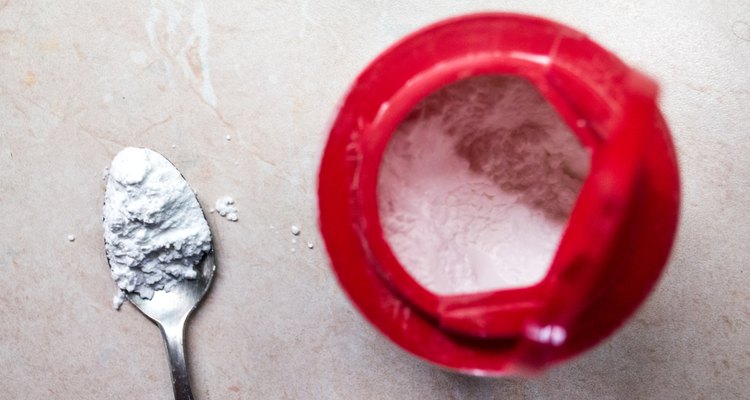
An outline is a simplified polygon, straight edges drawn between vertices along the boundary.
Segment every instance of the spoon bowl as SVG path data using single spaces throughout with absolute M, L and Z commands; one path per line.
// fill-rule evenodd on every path
M 155 291 L 152 299 L 145 299 L 133 292 L 127 294 L 129 301 L 153 322 L 160 326 L 166 323 L 176 323 L 187 319 L 194 309 L 195 310 L 210 287 L 216 267 L 214 263 L 214 255 L 212 249 L 204 257 L 197 267 L 198 273 L 195 279 L 186 279 L 179 282 L 168 292 L 164 290 Z

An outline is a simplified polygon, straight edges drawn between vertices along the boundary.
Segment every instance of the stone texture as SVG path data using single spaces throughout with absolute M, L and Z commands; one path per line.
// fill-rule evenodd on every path
M 147 146 L 163 153 L 183 172 L 207 209 L 219 196 L 233 195 L 240 212 L 237 224 L 211 214 L 210 224 L 216 239 L 219 269 L 212 292 L 189 326 L 188 341 L 196 396 L 201 399 L 266 398 L 394 398 L 601 399 L 746 398 L 750 390 L 750 303 L 749 278 L 750 196 L 750 71 L 750 5 L 744 0 L 713 2 L 669 0 L 658 2 L 624 0 L 547 2 L 467 1 L 340 2 L 336 1 L 135 1 L 129 2 L 0 0 L 0 208 L 4 229 L 0 230 L 0 379 L 4 398 L 21 399 L 160 399 L 172 396 L 165 354 L 157 329 L 128 304 L 118 314 L 109 308 L 114 285 L 108 275 L 101 230 L 102 170 L 123 146 Z M 489 9 L 515 10 L 548 16 L 583 30 L 630 62 L 658 78 L 663 88 L 662 106 L 676 138 L 683 178 L 684 198 L 679 236 L 669 269 L 649 301 L 621 331 L 593 351 L 533 379 L 477 379 L 444 372 L 402 353 L 367 324 L 342 295 L 332 275 L 316 226 L 315 174 L 324 138 L 337 103 L 360 69 L 394 40 L 430 22 L 456 14 Z M 296 244 L 292 244 L 291 224 L 303 228 Z

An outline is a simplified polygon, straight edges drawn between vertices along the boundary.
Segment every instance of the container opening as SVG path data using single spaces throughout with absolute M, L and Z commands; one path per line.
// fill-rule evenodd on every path
M 553 108 L 530 82 L 520 77 L 487 75 L 464 79 L 435 91 L 420 102 L 394 132 L 384 153 L 378 176 L 378 206 L 384 237 L 396 257 L 410 275 L 426 289 L 440 295 L 455 295 L 531 286 L 541 281 L 547 274 L 582 184 L 590 169 L 590 154 Z

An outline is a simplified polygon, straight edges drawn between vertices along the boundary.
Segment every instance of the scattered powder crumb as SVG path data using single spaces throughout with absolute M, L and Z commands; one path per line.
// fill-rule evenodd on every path
M 230 221 L 236 222 L 238 219 L 238 210 L 236 206 L 233 198 L 229 196 L 224 196 L 216 200 L 215 206 L 215 210 L 223 217 Z
M 226 135 L 226 137 L 225 137 L 227 141 L 230 141 L 231 140 L 231 136 L 230 135 Z
M 177 147 L 176 144 L 172 144 L 171 147 L 174 149 Z
M 76 239 L 74 235 L 71 234 L 67 236 L 67 240 L 70 242 L 76 241 L 74 240 Z
M 291 248 L 290 251 L 293 253 L 296 251 L 295 248 Z
M 314 247 L 314 246 L 312 242 L 308 242 L 307 245 L 307 246 L 309 249 L 313 249 Z
M 399 127 L 389 142 L 379 173 L 378 204 L 385 238 L 404 268 L 427 289 L 440 294 L 459 294 L 527 286 L 536 283 L 546 275 L 582 183 L 588 172 L 590 156 L 552 108 L 529 82 L 516 77 L 484 76 L 464 80 L 433 93 L 417 106 Z
M 292 225 L 291 228 L 291 233 L 296 236 L 300 234 L 301 230 L 300 229 L 297 225 Z
M 292 241 L 293 244 L 296 244 L 297 243 L 297 239 L 295 238 L 293 238 Z
M 122 290 L 118 290 L 118 291 L 114 296 L 112 302 L 112 306 L 114 310 L 119 310 L 126 298 L 126 292 Z

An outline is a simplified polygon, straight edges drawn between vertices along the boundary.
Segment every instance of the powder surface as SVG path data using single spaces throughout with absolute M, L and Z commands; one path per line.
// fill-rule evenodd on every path
M 459 81 L 430 95 L 418 105 L 400 126 L 391 139 L 382 161 L 378 183 L 379 211 L 385 238 L 401 264 L 421 285 L 438 294 L 460 294 L 528 286 L 538 282 L 546 275 L 583 180 L 588 173 L 590 156 L 556 113 L 531 84 L 521 78 L 501 76 L 484 76 Z
M 185 279 L 194 279 L 197 274 L 195 267 L 211 248 L 211 236 L 209 228 L 195 195 L 177 169 L 163 156 L 149 149 L 137 148 L 126 148 L 116 155 L 109 169 L 103 211 L 103 219 L 105 246 L 112 277 L 120 290 L 113 300 L 113 307 L 117 309 L 125 298 L 125 292 L 134 292 L 147 299 L 152 298 L 155 290 L 170 290 L 179 282 Z

